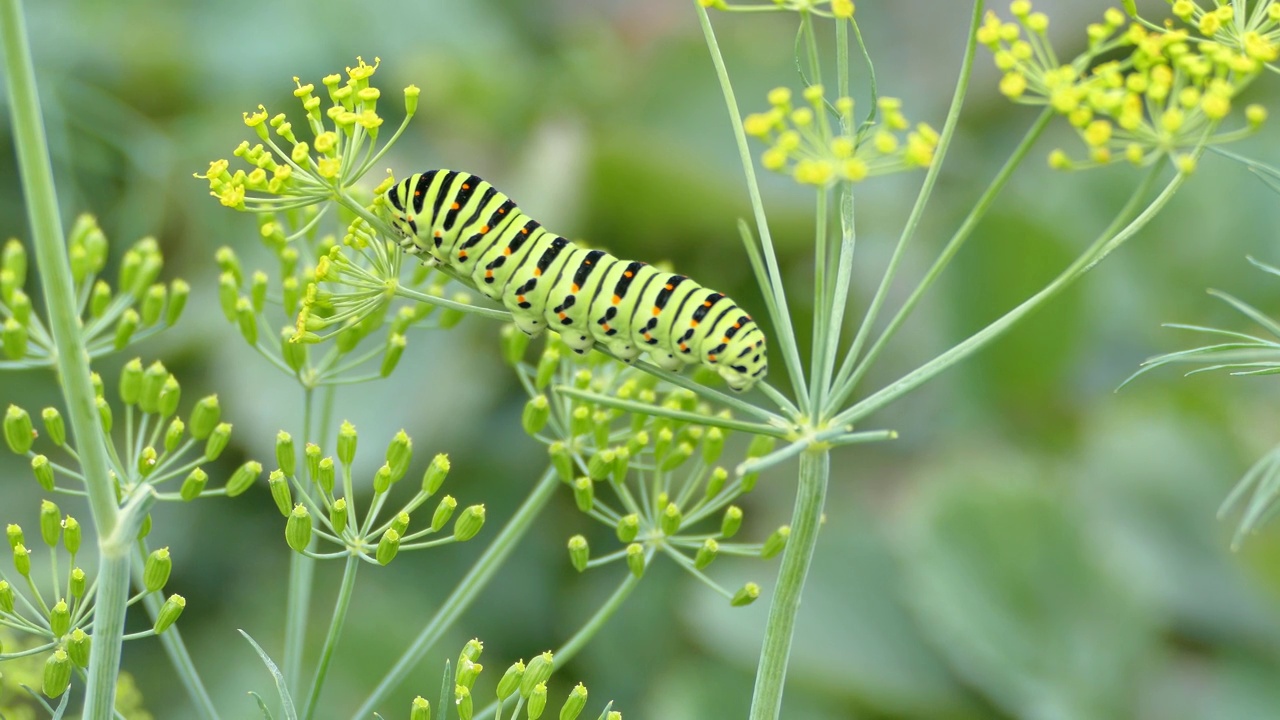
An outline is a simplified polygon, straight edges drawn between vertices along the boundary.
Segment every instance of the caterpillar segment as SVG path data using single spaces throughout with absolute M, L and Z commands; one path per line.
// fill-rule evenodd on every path
M 407 252 L 447 266 L 485 296 L 506 306 L 520 330 L 535 336 L 547 328 L 559 334 L 567 346 L 582 354 L 598 343 L 627 363 L 645 353 L 657 365 L 672 372 L 690 364 L 702 364 L 716 371 L 735 392 L 748 389 L 767 374 L 766 339 L 756 323 L 729 298 L 682 275 L 661 271 L 642 262 L 622 260 L 600 250 L 588 250 L 546 230 L 491 184 L 470 173 L 434 169 L 410 176 L 387 191 L 385 204 L 392 227 L 401 235 L 400 246 Z

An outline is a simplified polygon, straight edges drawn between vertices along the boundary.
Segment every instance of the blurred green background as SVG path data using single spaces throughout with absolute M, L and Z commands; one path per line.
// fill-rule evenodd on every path
M 875 417 L 872 426 L 899 429 L 899 441 L 836 452 L 826 522 L 796 637 L 784 717 L 793 720 L 861 718 L 1089 718 L 1234 719 L 1280 717 L 1280 532 L 1267 532 L 1229 553 L 1232 524 L 1213 517 L 1219 501 L 1252 461 L 1280 440 L 1274 380 L 1155 373 L 1113 392 L 1146 356 L 1190 346 L 1194 338 L 1158 325 L 1171 320 L 1237 328 L 1245 325 L 1203 288 L 1225 288 L 1271 313 L 1280 312 L 1280 283 L 1247 265 L 1245 255 L 1280 263 L 1278 197 L 1237 166 L 1210 155 L 1177 201 L 1145 231 L 1048 308 L 975 358 Z M 276 430 L 300 431 L 299 389 L 249 350 L 217 310 L 214 249 L 230 244 L 251 267 L 265 262 L 253 218 L 222 209 L 191 176 L 249 136 L 239 114 L 258 105 L 293 110 L 291 76 L 314 82 L 362 57 L 383 60 L 376 79 L 389 99 L 410 82 L 423 88 L 420 115 L 386 162 L 400 175 L 436 166 L 471 170 L 496 183 L 551 228 L 633 258 L 663 259 L 764 313 L 736 237 L 735 220 L 750 213 L 724 108 L 690 2 L 438 0 L 222 2 L 39 0 L 26 7 L 65 217 L 92 211 L 117 247 L 154 233 L 166 254 L 165 277 L 184 276 L 195 289 L 181 325 L 140 349 L 177 373 L 189 400 L 217 391 L 237 435 L 215 472 L 227 473 L 246 457 L 269 458 Z M 496 353 L 496 326 L 470 318 L 453 332 L 416 335 L 393 378 L 338 395 L 337 418 L 354 421 L 368 445 L 381 446 L 402 426 L 413 436 L 420 464 L 437 450 L 453 457 L 452 493 L 463 503 L 487 502 L 489 527 L 476 543 L 402 557 L 388 570 L 363 573 L 328 693 L 330 717 L 346 717 L 478 554 L 542 470 L 541 449 L 518 430 L 523 393 Z M 633 720 L 745 717 L 775 563 L 721 561 L 718 578 L 761 580 L 766 597 L 738 611 L 667 563 L 657 563 L 631 600 L 586 651 L 557 676 L 563 684 L 581 680 Z M 1060 124 L 1003 195 L 997 208 L 882 360 L 870 383 L 884 383 L 929 359 L 1039 288 L 1104 226 L 1138 177 L 1128 166 L 1068 175 L 1049 171 L 1042 159 L 1057 145 L 1082 154 Z M 171 546 L 176 568 L 169 588 L 189 598 L 181 627 L 225 717 L 251 717 L 250 689 L 269 696 L 270 678 L 235 630 L 245 629 L 278 657 L 288 556 L 279 515 L 263 486 L 234 501 L 214 500 L 156 510 L 152 543 Z M 598 531 L 563 493 L 452 635 L 382 710 L 398 718 L 416 693 L 435 698 L 441 663 L 473 635 L 484 638 L 491 672 L 565 640 L 619 580 L 620 565 L 576 575 L 563 548 L 569 534 Z M 884 94 L 903 96 L 909 117 L 941 126 L 958 66 L 968 3 L 900 0 L 857 7 Z M 989 54 L 980 50 L 973 90 L 921 236 L 905 261 L 905 280 L 919 276 L 1034 116 L 997 95 Z M 713 16 L 744 111 L 763 109 L 769 87 L 798 84 L 793 55 L 795 16 Z M 863 186 L 853 317 L 860 317 L 921 179 L 919 173 L 872 181 Z M 812 194 L 779 177 L 763 177 L 764 194 L 802 328 L 808 321 Z M 157 718 L 185 717 L 185 699 L 154 640 L 127 644 L 125 660 Z M 790 517 L 794 466 L 770 472 L 745 505 L 753 539 Z M 1085 26 L 1111 4 L 1098 0 L 1041 1 L 1063 56 L 1077 53 Z M 39 494 L 23 462 L 1 459 L 3 522 L 34 523 Z M 0 234 L 27 237 L 11 142 L 0 149 Z M 49 373 L 0 375 L 0 402 L 39 408 L 56 400 Z M 321 570 L 312 630 L 318 647 L 339 574 L 332 566 Z M 1274 128 L 1235 150 L 1280 164 Z M 1249 94 L 1277 111 L 1276 77 L 1268 76 Z M 109 386 L 124 356 L 99 364 Z

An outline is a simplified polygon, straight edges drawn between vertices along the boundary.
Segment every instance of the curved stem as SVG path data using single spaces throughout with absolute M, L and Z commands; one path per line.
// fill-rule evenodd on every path
M 354 590 L 360 560 L 355 556 L 348 556 L 329 628 L 316 670 L 310 694 L 302 716 L 303 720 L 311 720 L 315 712 L 324 685 L 324 681 L 345 621 Z
M 121 652 L 125 606 L 129 588 L 131 539 L 117 538 L 118 510 L 100 418 L 96 409 L 85 346 L 81 335 L 74 285 L 62 229 L 26 30 L 19 0 L 0 0 L 0 40 L 3 44 L 14 139 L 33 242 L 57 358 L 56 366 L 72 429 L 80 452 L 100 552 L 99 581 L 96 599 L 98 622 L 94 633 L 83 717 L 89 720 L 106 720 L 111 717 Z
M 560 480 L 554 469 L 548 468 L 528 497 L 484 553 L 409 646 L 353 715 L 353 720 L 364 720 L 374 713 L 377 705 L 411 673 L 416 665 L 430 648 L 471 603 L 514 549 L 559 486 Z
M 791 525 L 791 532 L 782 562 L 766 626 L 749 718 L 753 720 L 775 720 L 779 717 L 787 667 L 802 591 L 815 549 L 829 476 L 829 450 L 819 449 L 805 452 L 800 456 L 799 485 Z

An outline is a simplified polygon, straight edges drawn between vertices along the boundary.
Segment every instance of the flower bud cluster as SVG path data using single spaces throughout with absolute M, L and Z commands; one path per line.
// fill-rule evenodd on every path
M 822 85 L 811 85 L 803 90 L 803 102 L 794 105 L 791 90 L 780 87 L 770 92 L 768 98 L 771 108 L 764 112 L 748 115 L 743 122 L 744 131 L 770 145 L 761 156 L 761 165 L 772 171 L 789 174 L 801 184 L 825 187 L 841 181 L 858 182 L 872 176 L 928 167 L 932 162 L 939 135 L 928 124 L 920 123 L 913 128 L 902 112 L 900 99 L 883 97 L 877 100 L 877 122 L 860 124 L 855 118 L 855 101 L 847 96 L 828 103 Z
M 177 322 L 185 306 L 190 288 L 183 280 L 175 280 L 168 284 L 158 281 L 164 259 L 154 238 L 145 238 L 137 242 L 122 255 L 114 288 L 102 275 L 108 258 L 108 241 L 93 216 L 81 215 L 73 224 L 68 235 L 68 253 L 77 296 L 84 299 L 80 326 L 83 340 L 90 357 L 98 357 L 120 350 Z M 0 254 L 0 368 L 52 367 L 55 359 L 51 331 L 34 308 L 26 287 L 30 259 L 23 244 L 18 239 L 8 239 Z
M 438 453 L 428 461 L 413 496 L 397 510 L 387 512 L 386 503 L 393 487 L 408 477 L 413 464 L 413 442 L 402 429 L 385 448 L 384 461 L 370 478 L 373 494 L 367 510 L 361 514 L 355 498 L 356 482 L 353 471 L 359 440 L 357 429 L 345 421 L 338 431 L 335 455 L 327 455 L 317 444 L 307 443 L 300 452 L 290 433 L 282 431 L 276 437 L 277 469 L 270 474 L 268 481 L 274 503 L 285 519 L 285 540 L 293 550 L 317 558 L 345 557 L 354 554 L 369 562 L 386 566 L 403 550 L 414 550 L 473 539 L 481 531 L 485 521 L 485 506 L 479 503 L 459 510 L 457 501 L 450 495 L 441 496 L 429 513 L 419 510 L 439 492 L 451 468 L 447 455 Z M 313 544 L 319 539 L 340 547 L 334 552 L 317 552 Z
M 38 537 L 31 537 L 17 524 L 8 524 L 5 532 L 15 576 L 0 570 L 0 624 L 15 632 L 29 634 L 34 644 L 29 650 L 48 651 L 43 667 L 43 692 L 50 697 L 57 697 L 67 690 L 73 668 L 87 668 L 91 645 L 94 606 L 93 583 L 77 562 L 84 535 L 81 526 L 74 517 L 63 513 L 55 503 L 45 499 L 40 505 Z M 143 594 L 162 592 L 170 577 L 172 564 L 168 548 L 151 552 L 145 561 L 143 575 Z M 171 595 L 150 631 L 130 635 L 127 640 L 162 632 L 179 617 L 183 601 L 181 596 Z M 38 572 L 32 567 L 41 546 L 47 553 L 49 573 Z
M 176 377 L 157 361 L 145 366 L 139 357 L 124 364 L 117 385 L 118 405 L 107 401 L 101 379 L 94 373 L 95 400 L 103 428 L 112 440 L 122 435 L 122 441 L 108 446 L 111 469 L 122 507 L 136 492 L 153 492 L 158 500 L 187 501 L 206 495 L 225 494 L 231 498 L 248 490 L 261 473 L 261 464 L 250 460 L 239 467 L 220 489 L 207 489 L 208 477 L 202 466 L 217 460 L 230 443 L 232 425 L 222 421 L 220 402 L 215 394 L 196 401 L 184 418 L 178 412 L 181 402 L 181 387 Z M 13 453 L 29 456 L 33 474 L 43 490 L 82 492 L 83 475 L 75 468 L 80 458 L 61 412 L 50 406 L 40 412 L 44 438 L 54 447 L 36 447 L 40 434 L 27 410 L 11 404 L 5 414 L 3 427 L 6 443 Z M 118 419 L 122 419 L 123 433 L 113 433 Z M 150 525 L 144 520 L 143 535 Z
M 702 6 L 728 12 L 756 12 L 767 9 L 790 12 L 809 13 L 821 17 L 841 20 L 852 19 L 856 7 L 853 0 L 771 0 L 767 3 L 763 2 L 743 4 L 730 4 L 724 0 L 698 0 Z
M 535 364 L 523 362 L 524 344 L 513 340 L 518 333 L 503 332 L 504 354 L 523 376 L 531 396 L 521 416 L 525 431 L 548 448 L 551 466 L 568 487 L 579 510 L 608 527 L 621 547 L 594 557 L 586 535 L 575 535 L 567 541 L 570 561 L 579 571 L 616 561 L 625 562 L 632 573 L 640 577 L 657 552 L 662 552 L 732 601 L 738 595 L 718 586 L 702 572 L 721 554 L 772 557 L 785 547 L 785 533 L 761 545 L 730 542 L 741 526 L 743 513 L 734 501 L 755 488 L 758 472 L 735 477 L 721 464 L 730 430 L 722 425 L 733 420 L 728 410 L 717 413 L 688 389 L 667 387 L 656 377 L 592 351 L 579 356 L 552 335 Z M 763 457 L 773 450 L 773 438 L 757 435 L 748 444 L 747 459 Z M 625 403 L 634 410 L 621 410 L 611 402 Z
M 1142 167 L 1162 157 L 1171 157 L 1181 172 L 1193 172 L 1197 153 L 1205 146 L 1228 143 L 1251 134 L 1265 121 L 1266 111 L 1261 105 L 1250 105 L 1243 110 L 1244 122 L 1234 129 L 1218 131 L 1235 109 L 1235 98 L 1257 76 L 1276 51 L 1274 40 L 1247 34 L 1252 39 L 1233 41 L 1205 18 L 1229 19 L 1233 9 L 1226 5 L 1207 15 L 1197 15 L 1191 2 L 1174 2 L 1174 10 L 1187 20 L 1196 20 L 1208 38 L 1193 38 L 1186 29 L 1166 29 L 1129 21 L 1119 9 L 1107 10 L 1102 22 L 1088 26 L 1089 49 L 1069 63 L 1059 62 L 1047 38 L 1048 17 L 1033 11 L 1029 0 L 1017 0 L 1011 4 L 1012 22 L 988 12 L 977 39 L 993 51 L 996 66 L 1004 73 L 999 90 L 1015 102 L 1047 106 L 1070 122 L 1088 149 L 1088 160 L 1075 161 L 1060 149 L 1050 153 L 1050 166 L 1061 169 L 1095 166 L 1123 159 Z

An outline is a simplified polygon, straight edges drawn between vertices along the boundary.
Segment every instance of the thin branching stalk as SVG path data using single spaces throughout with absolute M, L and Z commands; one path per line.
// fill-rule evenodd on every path
M 116 531 L 128 528 L 129 522 L 122 525 L 109 469 L 106 442 L 95 403 L 86 351 L 82 339 L 73 282 L 62 229 L 26 30 L 19 0 L 0 0 L 0 38 L 3 42 L 11 112 L 19 169 L 56 356 L 58 375 L 79 453 L 100 553 L 95 623 L 83 717 L 89 720 L 108 720 L 112 713 L 121 651 L 125 606 L 129 591 L 131 539 Z
M 332 659 L 346 619 L 355 587 L 355 582 L 360 564 L 358 556 L 352 555 L 347 558 L 344 570 L 329 628 L 317 666 L 309 697 L 302 715 L 303 720 L 311 720 L 317 709 L 329 666 Z
M 547 468 L 530 494 L 494 540 L 407 648 L 353 715 L 353 720 L 364 720 L 374 713 L 378 704 L 407 677 L 422 658 L 479 594 L 520 541 L 562 482 L 554 469 Z

